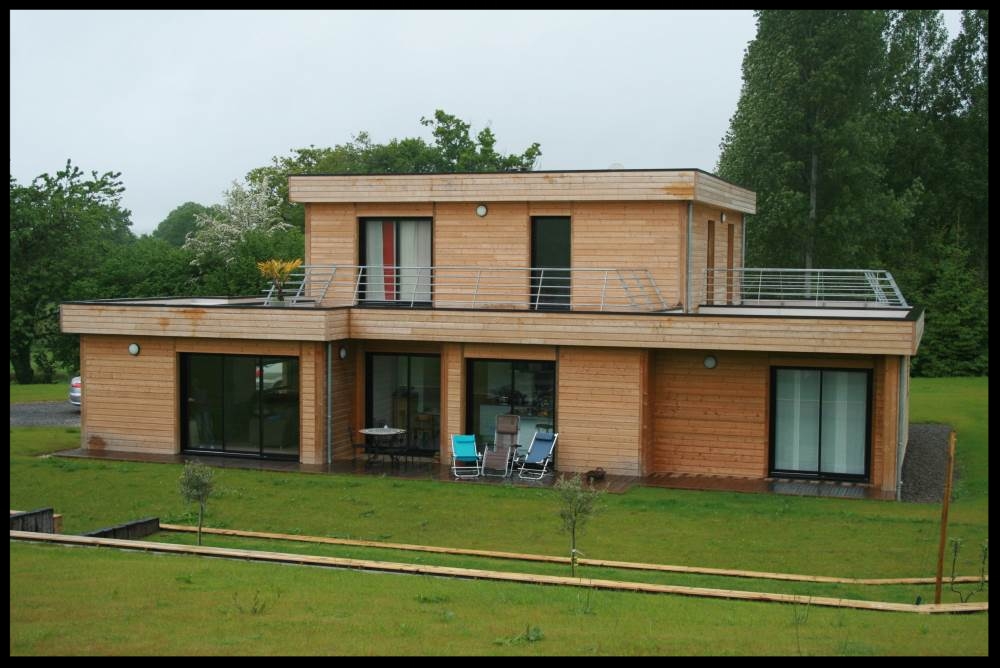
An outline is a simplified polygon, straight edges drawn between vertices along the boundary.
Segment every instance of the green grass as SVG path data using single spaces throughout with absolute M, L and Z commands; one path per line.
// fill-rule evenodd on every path
M 899 655 L 988 655 L 988 615 L 931 616 L 571 589 L 566 588 L 291 567 L 241 562 L 11 543 L 10 655 L 221 655 Z
M 69 385 L 68 381 L 48 384 L 40 384 L 22 385 L 14 383 L 10 383 L 10 403 L 23 403 L 57 401 L 68 401 Z
M 139 601 L 132 601 L 127 624 L 94 618 L 90 631 L 63 645 L 62 653 L 157 653 L 139 638 L 148 624 L 157 633 L 197 636 L 183 653 L 337 653 L 318 630 L 344 617 L 384 634 L 384 641 L 369 632 L 363 641 L 340 637 L 343 653 L 470 653 L 797 654 L 789 606 L 706 601 L 632 594 L 599 594 L 602 601 L 620 601 L 624 622 L 605 617 L 600 632 L 584 632 L 598 621 L 573 610 L 579 593 L 556 588 L 433 580 L 432 590 L 461 603 L 448 607 L 457 623 L 428 617 L 420 604 L 406 614 L 406 596 L 387 607 L 397 616 L 384 618 L 380 604 L 398 587 L 419 589 L 426 578 L 321 571 L 246 564 L 201 566 L 198 559 L 129 555 L 128 567 L 147 580 Z M 579 545 L 586 557 L 855 577 L 933 576 L 936 562 L 940 505 L 641 488 L 622 495 L 606 495 L 603 509 L 582 534 Z M 299 474 L 229 469 L 217 470 L 217 495 L 208 502 L 207 526 L 564 555 L 569 541 L 561 530 L 552 490 L 343 475 Z M 11 429 L 10 500 L 12 509 L 51 506 L 64 515 L 64 531 L 76 533 L 154 514 L 164 522 L 193 523 L 196 511 L 182 502 L 177 487 L 181 466 L 36 457 L 40 453 L 79 446 L 79 429 Z M 978 573 L 977 545 L 988 536 L 988 379 L 914 379 L 911 391 L 911 420 L 948 422 L 958 428 L 961 481 L 952 509 L 949 535 L 965 540 L 959 572 Z M 987 654 L 985 615 L 945 618 L 814 609 L 799 634 L 814 636 L 804 653 Z M 38 625 L 31 609 L 90 606 L 83 583 L 64 589 L 20 586 L 14 569 L 35 573 L 24 581 L 49 580 L 47 567 L 81 581 L 79 574 L 109 572 L 103 587 L 121 591 L 114 574 L 124 554 L 11 545 L 11 653 L 60 653 L 49 634 L 30 640 Z M 302 611 L 285 609 L 301 624 L 286 643 L 269 624 L 261 624 L 260 643 L 207 645 L 214 632 L 229 638 L 225 620 L 233 621 L 233 594 L 253 597 L 239 578 L 287 588 L 280 601 L 320 598 Z M 194 610 L 159 588 L 158 570 L 178 560 L 206 569 L 205 586 L 215 592 L 209 611 Z M 695 578 L 652 580 L 725 587 L 906 601 L 919 594 L 927 601 L 926 588 L 899 588 L 873 594 L 866 588 L 817 589 Z M 530 600 L 547 614 L 500 615 L 505 626 L 490 625 L 498 596 Z M 356 587 L 358 600 L 312 590 Z M 453 633 L 475 628 L 476 642 L 452 644 Z M 144 618 L 161 607 L 181 609 L 171 630 L 173 616 Z M 532 642 L 523 625 L 538 625 L 546 637 Z M 62 555 L 84 553 L 88 565 L 77 568 Z M 481 643 L 484 634 L 507 638 L 511 644 Z M 483 561 L 434 561 L 419 562 L 482 566 Z M 216 618 L 203 634 L 201 617 L 214 611 Z M 651 576 L 620 572 L 613 577 L 640 580 Z M 15 597 L 38 598 L 24 608 L 15 605 Z M 835 619 L 846 631 L 830 631 Z M 264 549 L 293 550 L 272 544 Z M 210 536 L 207 545 L 224 544 Z

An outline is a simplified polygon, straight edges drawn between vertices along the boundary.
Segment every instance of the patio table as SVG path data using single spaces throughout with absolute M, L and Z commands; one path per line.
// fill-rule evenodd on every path
M 391 464 L 396 464 L 404 452 L 404 447 L 397 443 L 397 438 L 406 433 L 405 429 L 390 427 L 386 425 L 380 427 L 372 427 L 359 430 L 361 434 L 372 437 L 372 449 L 374 455 L 383 454 L 389 456 Z

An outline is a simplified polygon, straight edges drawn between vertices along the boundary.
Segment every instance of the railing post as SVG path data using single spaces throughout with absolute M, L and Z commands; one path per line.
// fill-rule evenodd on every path
M 534 310 L 538 310 L 538 306 L 543 284 L 544 284 L 544 274 L 545 270 L 543 267 L 540 271 L 538 285 L 534 297 Z
M 362 277 L 367 266 L 365 265 L 358 265 L 358 271 L 353 298 L 353 305 L 357 305 L 359 301 L 359 297 L 360 287 L 362 281 Z

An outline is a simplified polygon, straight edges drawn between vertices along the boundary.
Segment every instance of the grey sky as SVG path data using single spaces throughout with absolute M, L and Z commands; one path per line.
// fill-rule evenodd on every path
M 712 171 L 740 91 L 742 53 L 756 31 L 751 11 L 418 11 L 175 11 L 11 11 L 10 16 L 10 172 L 24 185 L 43 172 L 54 173 L 70 158 L 84 171 L 121 171 L 136 233 L 148 233 L 174 208 L 187 201 L 209 204 L 221 201 L 222 192 L 252 169 L 301 146 L 333 146 L 366 129 L 376 142 L 431 134 L 418 121 L 440 108 L 472 124 L 473 133 L 489 124 L 503 153 L 519 152 L 537 140 L 543 153 L 537 169 L 601 169 L 617 163 L 627 168 L 695 167 Z M 958 11 L 948 11 L 945 18 L 952 36 L 958 33 Z

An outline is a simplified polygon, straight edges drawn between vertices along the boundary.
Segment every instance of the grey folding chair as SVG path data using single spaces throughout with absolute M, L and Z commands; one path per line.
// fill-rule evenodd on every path
M 517 440 L 519 429 L 519 415 L 506 414 L 496 416 L 494 442 L 492 449 L 488 447 L 484 453 L 483 466 L 483 476 L 506 477 L 512 473 L 513 465 L 513 457 L 518 446 Z

